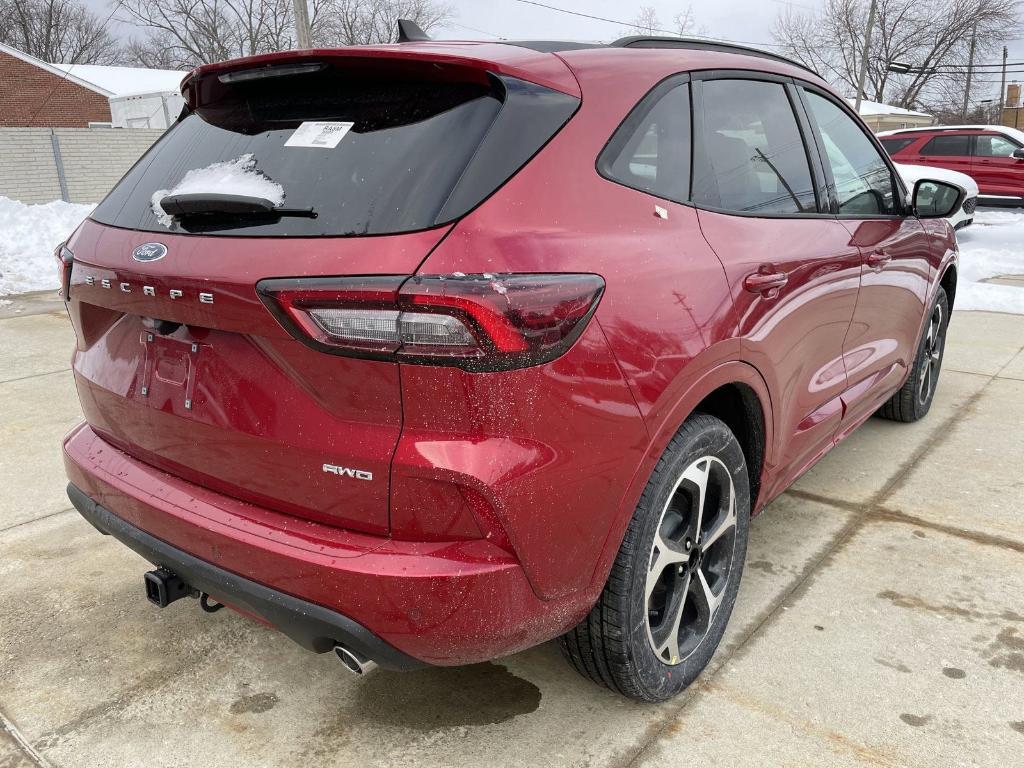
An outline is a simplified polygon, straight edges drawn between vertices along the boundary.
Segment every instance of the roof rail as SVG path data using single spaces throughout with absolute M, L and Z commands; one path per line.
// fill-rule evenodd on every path
M 623 37 L 610 43 L 610 47 L 651 48 L 679 48 L 683 49 L 738 53 L 774 60 L 801 68 L 819 77 L 819 73 L 803 63 L 778 54 L 747 46 L 709 39 L 691 38 L 664 36 L 645 36 L 641 35 Z

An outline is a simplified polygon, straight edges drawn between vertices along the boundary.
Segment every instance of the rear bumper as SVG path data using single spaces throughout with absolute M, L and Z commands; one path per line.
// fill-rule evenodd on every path
M 339 641 L 385 667 L 404 669 L 422 664 L 455 665 L 489 660 L 521 650 L 557 636 L 580 620 L 589 607 L 580 595 L 546 601 L 537 597 L 515 557 L 488 541 L 408 542 L 354 532 L 291 517 L 230 498 L 151 467 L 119 451 L 83 424 L 65 439 L 64 456 L 73 504 L 96 528 L 115 537 L 153 563 L 171 569 L 196 588 L 275 627 L 305 647 L 318 652 L 328 651 Z
M 231 606 L 253 615 L 271 625 L 308 650 L 320 653 L 329 651 L 339 643 L 373 660 L 381 667 L 399 670 L 417 669 L 425 664 L 395 649 L 358 623 L 336 612 L 272 589 L 201 560 L 154 537 L 123 520 L 90 498 L 73 484 L 68 484 L 69 499 L 81 515 L 103 534 L 112 536 L 152 563 L 172 571 L 194 588 L 218 597 Z

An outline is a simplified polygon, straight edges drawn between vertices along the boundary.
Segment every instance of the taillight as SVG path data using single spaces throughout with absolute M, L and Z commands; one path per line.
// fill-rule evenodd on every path
M 564 353 L 580 335 L 594 311 L 605 286 L 602 277 L 589 274 L 458 274 L 446 276 L 405 277 L 395 276 L 277 279 L 261 281 L 256 288 L 266 304 L 295 338 L 322 351 L 343 355 L 417 363 L 454 365 L 476 371 L 503 370 L 545 363 Z
M 71 276 L 73 265 L 73 253 L 66 246 L 62 244 L 55 250 L 54 254 L 59 263 L 59 278 L 61 287 L 60 294 L 66 302 L 69 300 Z

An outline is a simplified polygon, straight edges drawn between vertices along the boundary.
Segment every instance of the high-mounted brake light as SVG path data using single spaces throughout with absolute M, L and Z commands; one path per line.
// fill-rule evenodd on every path
M 589 274 L 461 274 L 407 278 L 402 276 L 278 279 L 261 281 L 256 287 L 264 302 L 295 338 L 317 349 L 335 354 L 425 364 L 454 365 L 475 371 L 505 370 L 544 363 L 563 354 L 582 333 L 604 290 L 603 278 Z
M 227 72 L 218 76 L 218 80 L 225 84 L 303 74 L 315 73 L 325 69 L 328 64 L 321 62 L 307 62 L 309 63 L 285 64 L 275 64 L 254 68 Z

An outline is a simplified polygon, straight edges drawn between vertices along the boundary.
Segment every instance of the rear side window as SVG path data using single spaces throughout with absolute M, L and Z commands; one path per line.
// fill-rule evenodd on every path
M 835 103 L 815 93 L 807 91 L 807 100 L 821 136 L 826 159 L 831 169 L 834 189 L 841 214 L 858 215 L 890 215 L 898 213 L 892 173 L 882 154 L 855 120 Z
M 783 85 L 771 82 L 721 79 L 701 82 L 703 111 L 701 124 L 694 130 L 700 131 L 700 146 L 704 149 L 694 158 L 693 200 L 696 204 L 728 211 L 751 213 L 787 214 L 817 211 L 816 200 L 806 149 L 789 98 Z
M 690 97 L 688 83 L 674 86 L 666 93 L 641 103 L 612 137 L 599 162 L 599 169 L 604 176 L 627 186 L 678 202 L 686 202 L 689 195 L 691 143 Z
M 936 156 L 965 156 L 969 155 L 969 147 L 970 137 L 966 135 L 940 135 L 933 138 L 925 144 L 921 151 L 921 155 Z
M 209 76 L 199 83 L 200 106 L 170 129 L 93 212 L 93 219 L 116 226 L 147 231 L 262 236 L 353 236 L 416 231 L 454 220 L 482 201 L 520 167 L 562 126 L 579 105 L 576 98 L 512 78 L 500 78 L 451 66 L 356 59 L 294 74 L 235 79 Z M 308 215 L 205 215 L 173 220 L 153 205 L 165 192 L 234 192 L 237 184 L 257 190 L 283 210 L 312 212 Z M 195 188 L 204 179 L 217 183 L 218 174 L 231 180 L 232 188 Z
M 1020 145 L 1006 137 L 1000 135 L 990 134 L 978 135 L 975 138 L 975 147 L 974 154 L 978 156 L 991 157 L 1010 157 L 1013 153 Z
M 908 146 L 914 142 L 916 138 L 910 137 L 912 138 L 881 138 L 880 142 L 889 155 L 892 155 Z

